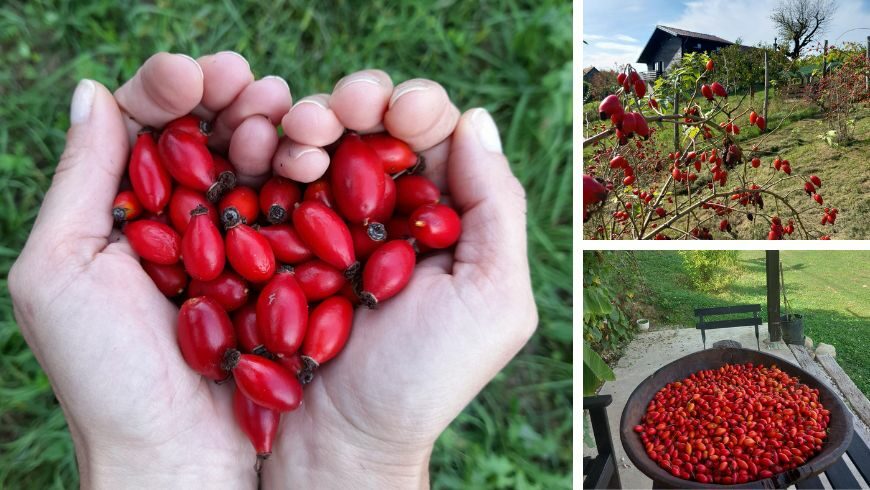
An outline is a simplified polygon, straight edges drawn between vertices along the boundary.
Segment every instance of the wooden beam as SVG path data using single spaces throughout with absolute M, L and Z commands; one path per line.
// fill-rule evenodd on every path
M 854 383 L 831 356 L 825 354 L 817 356 L 818 360 L 837 385 L 850 405 L 854 413 L 866 424 L 870 425 L 870 401 L 857 387 Z
M 812 356 L 806 347 L 802 345 L 798 345 L 788 344 L 788 345 L 801 367 L 830 387 L 831 385 L 826 374 L 821 368 L 818 363 L 814 362 Z M 870 445 L 870 433 L 856 416 L 853 421 L 853 425 L 855 429 L 855 436 L 861 438 L 865 444 Z

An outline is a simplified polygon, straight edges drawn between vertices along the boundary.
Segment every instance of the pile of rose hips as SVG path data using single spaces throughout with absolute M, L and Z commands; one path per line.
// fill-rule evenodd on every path
M 802 465 L 822 449 L 831 413 L 821 405 L 818 389 L 811 389 L 775 366 L 767 367 L 748 363 L 740 365 L 727 364 L 717 369 L 700 371 L 681 381 L 670 383 L 660 390 L 649 403 L 641 424 L 633 428 L 641 436 L 647 455 L 660 466 L 677 477 L 702 483 L 739 484 L 766 478 Z
M 164 295 L 180 303 L 177 331 L 179 348 L 186 362 L 196 372 L 214 381 L 235 380 L 234 410 L 237 421 L 258 452 L 258 464 L 269 455 L 281 414 L 301 406 L 303 386 L 312 380 L 315 368 L 337 356 L 349 338 L 355 306 L 361 303 L 370 308 L 398 294 L 410 280 L 418 253 L 452 247 L 461 233 L 461 221 L 454 209 L 440 203 L 440 191 L 432 181 L 418 174 L 423 162 L 407 144 L 385 133 L 365 135 L 347 133 L 331 150 L 330 168 L 324 177 L 305 186 L 276 175 L 258 189 L 237 185 L 232 164 L 208 148 L 209 124 L 193 116 L 186 116 L 169 123 L 162 131 L 147 129 L 139 133 L 128 164 L 129 188 L 118 193 L 112 213 L 149 276 Z

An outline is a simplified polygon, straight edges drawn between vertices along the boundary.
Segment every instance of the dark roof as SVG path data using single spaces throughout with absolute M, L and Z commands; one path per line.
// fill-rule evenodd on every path
M 598 71 L 594 66 L 590 66 L 583 69 L 583 74 L 585 75 L 594 70 L 597 71 Z
M 731 45 L 733 43 L 719 37 L 661 25 L 657 25 L 639 57 L 637 63 L 647 63 L 650 57 L 655 53 L 657 44 L 664 42 L 665 38 L 674 37 L 680 37 L 690 39 L 697 39 L 706 41 L 712 43 L 724 45 Z
M 666 26 L 657 25 L 656 27 L 677 36 L 701 39 L 729 44 L 733 44 L 732 42 L 716 36 L 700 33 L 675 28 Z

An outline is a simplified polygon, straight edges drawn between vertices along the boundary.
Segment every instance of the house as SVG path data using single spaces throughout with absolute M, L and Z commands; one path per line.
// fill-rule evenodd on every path
M 590 66 L 583 69 L 583 79 L 584 81 L 588 81 L 593 77 L 599 72 L 594 66 Z
M 711 35 L 688 31 L 667 26 L 657 25 L 654 31 L 639 57 L 637 63 L 646 63 L 648 72 L 644 79 L 653 79 L 668 69 L 671 64 L 681 59 L 684 53 L 701 52 L 710 52 L 734 44 L 724 39 Z

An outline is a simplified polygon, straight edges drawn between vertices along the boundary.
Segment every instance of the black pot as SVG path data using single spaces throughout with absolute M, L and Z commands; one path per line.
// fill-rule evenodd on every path
M 781 323 L 782 335 L 784 342 L 789 344 L 804 345 L 804 333 L 802 315 L 799 314 L 781 315 Z
M 823 382 L 798 366 L 776 356 L 755 350 L 730 348 L 713 348 L 687 355 L 664 366 L 648 377 L 632 392 L 624 408 L 620 422 L 620 438 L 627 455 L 639 470 L 655 481 L 654 488 L 749 488 L 782 489 L 822 472 L 841 457 L 850 443 L 853 435 L 852 415 L 837 395 Z M 640 424 L 649 402 L 660 389 L 670 382 L 681 380 L 698 371 L 706 369 L 716 369 L 727 363 L 747 363 L 775 365 L 788 374 L 799 378 L 802 383 L 819 390 L 820 399 L 825 408 L 830 411 L 830 422 L 828 428 L 828 437 L 821 452 L 799 467 L 766 479 L 735 485 L 706 484 L 680 479 L 663 469 L 647 455 L 640 438 L 633 430 L 634 425 Z

